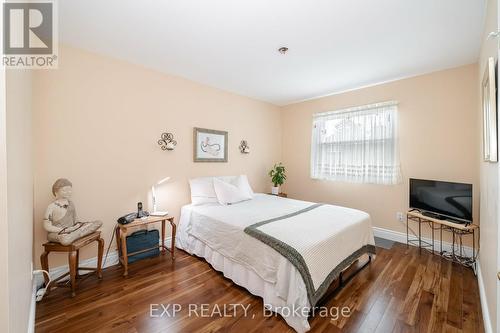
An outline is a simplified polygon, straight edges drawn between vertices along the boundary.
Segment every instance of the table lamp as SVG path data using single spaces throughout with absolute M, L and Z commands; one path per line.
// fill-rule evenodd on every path
M 157 211 L 157 205 L 156 196 L 155 187 L 162 184 L 166 182 L 170 179 L 170 177 L 166 177 L 162 179 L 155 184 L 153 184 L 151 188 L 152 192 L 153 208 L 153 212 L 150 213 L 151 216 L 163 216 L 168 215 L 168 211 Z

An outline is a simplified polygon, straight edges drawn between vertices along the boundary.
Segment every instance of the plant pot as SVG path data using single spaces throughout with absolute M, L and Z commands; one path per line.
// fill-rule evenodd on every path
M 280 194 L 279 193 L 279 187 L 277 186 L 273 186 L 271 192 L 271 194 L 276 195 Z

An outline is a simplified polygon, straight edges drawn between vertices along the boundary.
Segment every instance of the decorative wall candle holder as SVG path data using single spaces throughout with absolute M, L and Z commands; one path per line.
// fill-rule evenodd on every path
M 173 134 L 171 133 L 162 133 L 161 136 L 160 140 L 158 140 L 158 144 L 160 145 L 162 150 L 174 150 L 177 143 L 173 138 Z
M 246 154 L 248 154 L 250 152 L 250 148 L 246 140 L 242 140 L 239 147 L 241 153 Z

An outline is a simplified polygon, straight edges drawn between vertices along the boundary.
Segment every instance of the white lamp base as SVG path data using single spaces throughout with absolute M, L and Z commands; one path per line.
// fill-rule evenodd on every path
M 150 216 L 164 216 L 168 215 L 169 212 L 167 211 L 154 211 L 156 212 L 152 212 L 151 211 Z

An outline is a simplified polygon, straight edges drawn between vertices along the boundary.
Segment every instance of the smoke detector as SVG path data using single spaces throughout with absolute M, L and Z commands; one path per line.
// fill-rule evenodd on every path
M 288 52 L 288 47 L 281 47 L 277 50 L 282 54 L 286 54 L 287 50 Z

